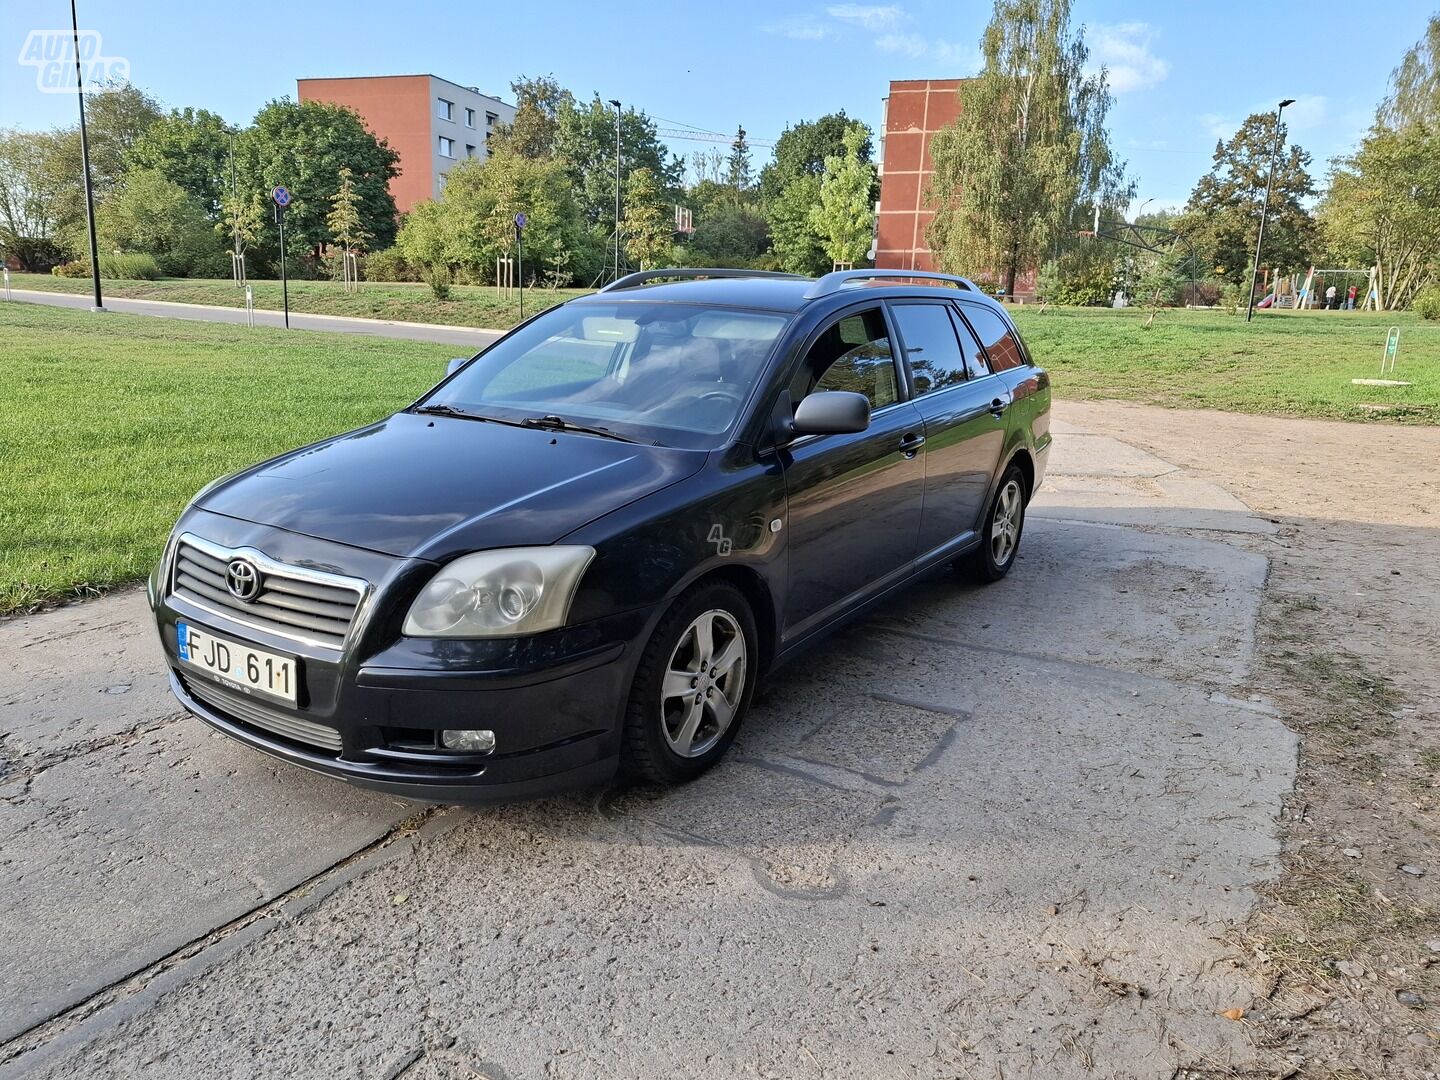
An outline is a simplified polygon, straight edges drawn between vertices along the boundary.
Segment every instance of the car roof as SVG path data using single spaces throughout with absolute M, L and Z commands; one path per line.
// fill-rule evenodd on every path
M 631 275 L 597 293 L 575 299 L 572 305 L 637 301 L 685 303 L 733 307 L 792 313 L 824 300 L 843 296 L 846 300 L 873 293 L 878 300 L 917 297 L 966 300 L 997 308 L 1001 305 L 966 279 L 917 271 L 912 278 L 906 272 L 844 271 L 818 278 L 729 270 L 713 270 L 715 277 L 702 277 L 706 270 L 673 270 Z M 631 280 L 650 276 L 653 280 Z

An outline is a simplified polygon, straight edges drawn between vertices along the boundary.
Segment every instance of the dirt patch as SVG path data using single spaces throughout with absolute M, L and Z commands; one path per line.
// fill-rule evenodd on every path
M 1089 403 L 1064 405 L 1062 416 L 1091 430 L 1120 436 L 1220 484 L 1280 526 L 1278 534 L 1243 541 L 1272 560 L 1257 643 L 1256 685 L 1302 737 L 1299 776 L 1282 818 L 1284 875 L 1264 891 L 1262 905 L 1237 939 L 1237 962 L 1259 975 L 1267 994 L 1245 1015 L 1270 1076 L 1429 1077 L 1440 1075 L 1440 721 L 1440 531 L 1440 430 L 1364 426 Z

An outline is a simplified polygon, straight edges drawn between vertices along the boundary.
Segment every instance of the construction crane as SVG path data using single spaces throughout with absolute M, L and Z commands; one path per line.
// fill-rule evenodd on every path
M 736 135 L 727 135 L 700 130 L 671 128 L 655 128 L 658 135 L 686 141 L 706 142 L 733 145 L 736 140 Z M 747 138 L 747 144 L 753 147 L 773 147 L 774 143 L 770 141 L 753 140 Z

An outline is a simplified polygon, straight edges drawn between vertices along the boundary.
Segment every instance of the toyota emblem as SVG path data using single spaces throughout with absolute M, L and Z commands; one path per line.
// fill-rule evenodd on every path
M 230 561 L 226 568 L 225 579 L 227 590 L 236 598 L 244 602 L 250 602 L 256 599 L 260 588 L 260 575 L 255 565 L 246 559 L 237 558 Z

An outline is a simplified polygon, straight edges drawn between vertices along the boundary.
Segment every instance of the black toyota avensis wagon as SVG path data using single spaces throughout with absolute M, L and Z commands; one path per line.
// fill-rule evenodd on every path
M 925 570 L 953 562 L 981 582 L 1002 578 L 1014 563 L 1028 501 L 1043 477 L 1049 446 L 1050 388 L 1003 309 L 964 278 L 896 271 L 842 271 L 816 279 L 754 272 L 674 269 L 633 274 L 596 293 L 543 312 L 464 362 L 416 404 L 368 426 L 294 451 L 211 484 L 183 511 L 148 587 L 176 696 L 191 713 L 235 739 L 292 763 L 369 787 L 435 802 L 510 797 L 603 782 L 620 767 L 656 782 L 686 781 L 715 764 L 735 737 L 760 675 Z

